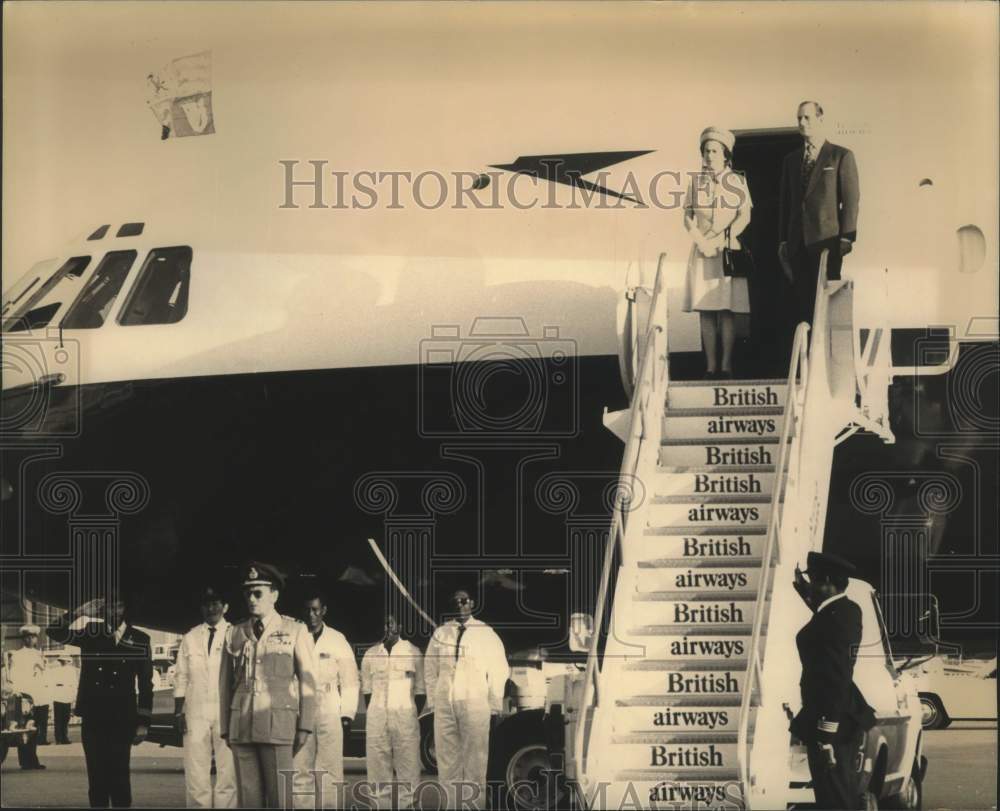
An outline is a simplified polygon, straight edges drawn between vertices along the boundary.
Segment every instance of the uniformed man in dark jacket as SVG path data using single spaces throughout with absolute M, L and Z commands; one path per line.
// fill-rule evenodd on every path
M 88 776 L 90 807 L 131 807 L 130 766 L 131 747 L 143 741 L 147 736 L 152 713 L 153 671 L 149 636 L 125 623 L 125 605 L 119 598 L 110 602 L 100 597 L 81 605 L 50 626 L 45 633 L 54 641 L 79 647 L 81 652 L 81 669 L 76 701 L 76 714 L 81 717 L 81 734 Z
M 849 577 L 855 570 L 852 564 L 834 555 L 809 552 L 807 568 L 808 582 L 797 568 L 795 588 L 814 612 L 813 617 L 798 633 L 796 642 L 802 666 L 801 689 L 802 709 L 792 722 L 791 731 L 807 745 L 808 761 L 818 809 L 853 809 L 862 808 L 857 757 L 864 740 L 864 733 L 875 725 L 874 713 L 853 681 L 853 670 L 862 636 L 862 615 L 860 607 L 845 595 Z

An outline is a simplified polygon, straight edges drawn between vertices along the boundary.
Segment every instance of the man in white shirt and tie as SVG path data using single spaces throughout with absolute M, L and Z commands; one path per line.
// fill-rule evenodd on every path
M 22 646 L 9 654 L 9 672 L 8 676 L 14 691 L 30 695 L 34 706 L 33 715 L 36 725 L 37 733 L 28 743 L 18 746 L 18 761 L 21 769 L 30 770 L 44 769 L 37 756 L 37 746 L 47 744 L 49 691 L 46 684 L 46 663 L 43 655 L 38 646 L 38 638 L 41 630 L 37 625 L 28 623 L 20 628 Z
M 333 808 L 350 805 L 346 800 L 343 761 L 343 743 L 356 713 L 360 690 L 358 668 L 352 647 L 344 635 L 324 623 L 327 611 L 326 598 L 317 592 L 306 599 L 304 607 L 304 619 L 313 642 L 313 667 L 316 685 L 314 732 L 295 756 L 294 800 L 296 808 Z
M 176 664 L 174 693 L 176 726 L 184 739 L 184 760 L 187 808 L 235 808 L 237 799 L 235 773 L 232 752 L 221 736 L 219 713 L 219 674 L 228 623 L 224 616 L 229 607 L 218 590 L 210 585 L 201 591 L 200 608 L 204 622 L 190 630 L 181 641 Z M 210 771 L 213 755 L 216 763 L 216 780 L 213 788 Z

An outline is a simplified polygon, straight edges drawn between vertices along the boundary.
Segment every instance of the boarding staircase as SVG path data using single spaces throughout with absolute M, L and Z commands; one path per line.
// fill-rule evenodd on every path
M 762 704 L 762 676 L 780 556 L 784 502 L 790 476 L 803 475 L 798 457 L 809 376 L 809 326 L 798 325 L 787 378 L 780 380 L 670 381 L 662 255 L 644 334 L 635 351 L 638 369 L 628 415 L 605 418 L 610 428 L 616 419 L 626 441 L 620 486 L 608 539 L 574 747 L 577 785 L 584 804 L 592 808 L 749 808 L 757 777 L 751 775 L 751 757 Z M 822 306 L 815 325 L 829 331 L 835 309 L 828 304 L 838 292 L 832 283 L 817 294 Z M 768 707 L 768 727 L 780 741 L 783 732 L 787 759 L 787 720 Z M 810 521 L 799 511 L 792 511 L 799 531 Z M 832 443 L 829 457 L 818 461 L 829 472 Z M 812 352 L 831 352 L 827 343 Z M 825 493 L 818 502 L 825 513 Z

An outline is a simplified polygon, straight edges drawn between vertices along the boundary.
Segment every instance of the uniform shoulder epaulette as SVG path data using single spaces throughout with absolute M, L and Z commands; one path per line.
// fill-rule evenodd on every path
M 284 621 L 299 625 L 304 625 L 303 621 L 297 618 L 290 616 L 284 615 L 280 615 L 281 619 Z

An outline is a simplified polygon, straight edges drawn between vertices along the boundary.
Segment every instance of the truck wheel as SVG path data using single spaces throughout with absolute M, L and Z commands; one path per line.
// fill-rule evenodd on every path
M 950 721 L 941 701 L 937 695 L 928 693 L 921 693 L 919 696 L 921 704 L 921 708 L 922 716 L 921 720 L 923 729 L 928 730 L 942 729 L 949 725 Z
M 919 811 L 922 807 L 923 796 L 921 770 L 919 762 L 915 759 L 911 772 L 911 776 L 902 792 L 887 798 L 886 807 L 893 809 L 902 809 L 906 811 Z
M 432 713 L 420 719 L 420 745 L 419 749 L 421 764 L 424 771 L 430 774 L 437 774 L 437 767 L 436 754 L 434 740 L 434 717 Z
M 5 737 L 0 743 L 0 765 L 5 761 L 9 748 L 9 743 Z
M 549 755 L 541 711 L 529 710 L 510 716 L 497 726 L 491 744 L 490 769 L 490 781 L 493 786 L 499 786 L 499 796 L 495 808 L 528 810 L 557 808 L 566 804 L 567 791 L 561 775 L 555 772 Z

